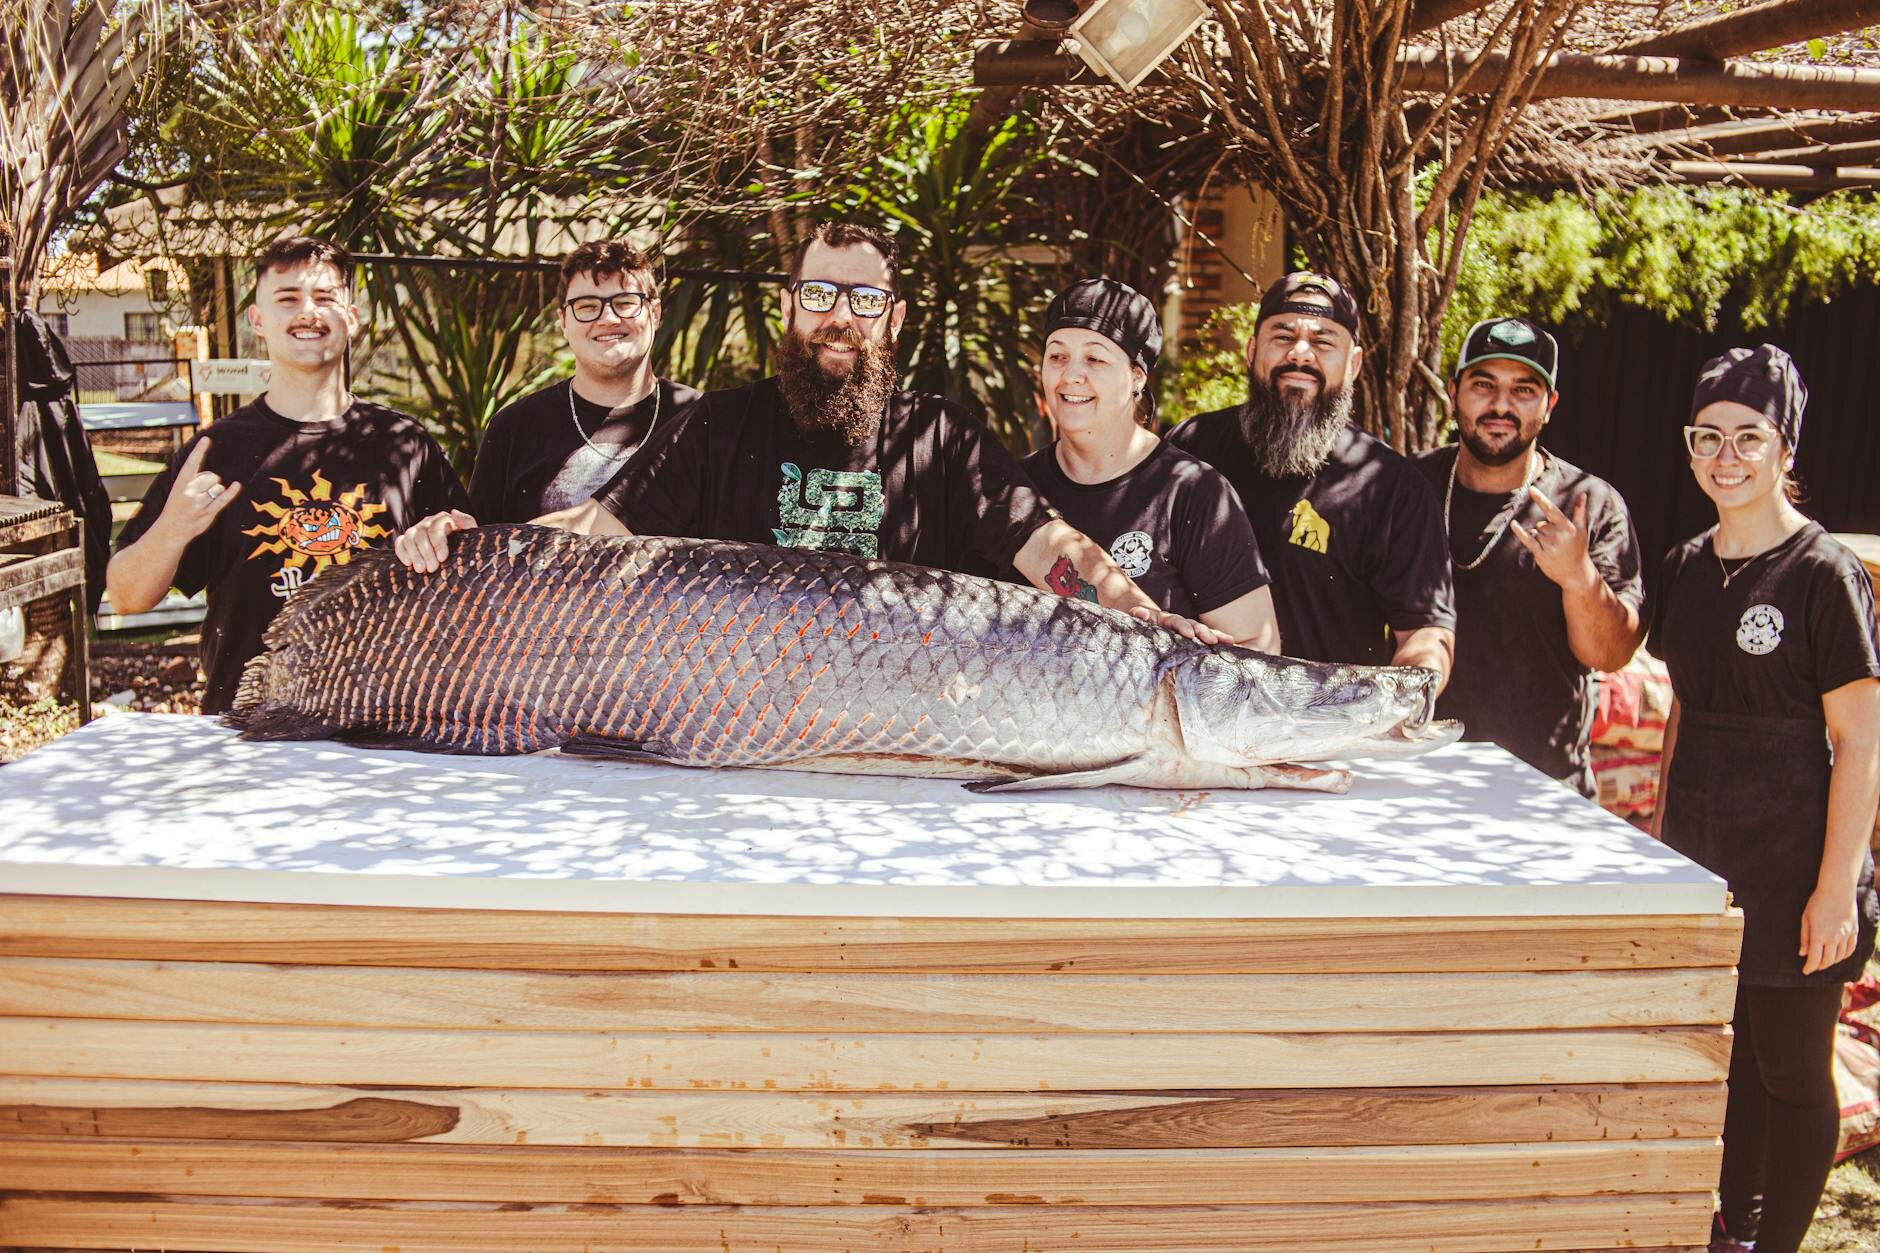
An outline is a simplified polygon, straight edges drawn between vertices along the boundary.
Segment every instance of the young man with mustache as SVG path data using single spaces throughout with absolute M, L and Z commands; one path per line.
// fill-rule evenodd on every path
M 1037 587 L 1119 608 L 1212 644 L 1228 638 L 1188 618 L 1163 611 L 1128 578 L 1104 549 L 1063 521 L 983 424 L 943 397 L 898 390 L 893 347 L 908 308 L 895 287 L 897 250 L 886 234 L 848 223 L 823 223 L 804 242 L 783 295 L 785 332 L 777 351 L 777 375 L 747 386 L 704 394 L 669 441 L 634 461 L 591 502 L 538 519 L 585 533 L 674 535 L 826 550 L 955 570 L 1014 567 Z M 399 551 L 415 569 L 434 569 L 445 557 L 445 524 L 431 520 L 399 541 Z
M 222 712 L 232 704 L 244 664 L 262 650 L 262 634 L 289 597 L 326 566 L 348 564 L 354 553 L 436 512 L 463 509 L 468 500 L 445 454 L 418 422 L 398 411 L 354 397 L 346 387 L 345 354 L 360 321 L 351 293 L 352 258 L 343 248 L 313 237 L 291 237 L 270 243 L 255 256 L 255 297 L 245 316 L 267 350 L 271 368 L 268 392 L 196 436 L 152 484 L 137 515 L 126 525 L 105 576 L 115 611 L 135 614 L 156 605 L 173 585 L 187 593 L 208 591 L 200 655 L 207 679 L 204 712 Z
M 1447 677 L 1453 657 L 1455 619 L 1453 594 L 1438 502 L 1407 459 L 1348 420 L 1361 357 L 1356 303 L 1340 283 L 1305 272 L 1288 275 L 1265 292 L 1247 350 L 1249 393 L 1244 405 L 1194 417 L 1175 427 L 1167 442 L 1221 471 L 1241 497 L 1272 580 L 1272 592 L 1286 654 L 1311 660 L 1426 666 Z
M 700 394 L 688 387 L 655 377 L 649 355 L 662 318 L 653 257 L 625 241 L 609 240 L 581 244 L 562 259 L 557 319 L 575 362 L 573 377 L 523 397 L 494 415 L 482 440 L 470 484 L 471 513 L 482 523 L 523 521 L 586 502 L 630 462 L 678 428 L 683 412 Z
M 1439 716 L 1463 720 L 1468 739 L 1491 741 L 1589 796 L 1594 795 L 1588 743 L 1594 704 L 1592 670 L 1618 670 L 1631 658 L 1644 634 L 1641 556 L 1625 503 L 1611 485 L 1540 448 L 1537 441 L 1558 403 L 1558 344 L 1551 335 L 1523 318 L 1505 317 L 1480 321 L 1467 335 L 1448 388 L 1460 442 L 1419 455 L 1415 463 L 1442 498 L 1457 599 L 1457 663 L 1438 703 Z

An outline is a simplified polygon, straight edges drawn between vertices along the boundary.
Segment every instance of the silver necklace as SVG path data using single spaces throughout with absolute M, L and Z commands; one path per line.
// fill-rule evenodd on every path
M 645 436 L 638 444 L 622 453 L 610 453 L 597 446 L 589 437 L 582 426 L 576 406 L 573 380 L 568 384 L 568 399 L 571 421 L 584 444 L 609 464 L 623 463 L 649 442 L 660 416 L 660 384 L 655 378 L 653 388 L 654 405 L 652 417 Z
M 1538 477 L 1545 453 L 1536 449 L 1532 457 L 1527 476 L 1509 504 L 1499 514 L 1493 531 L 1476 557 L 1469 562 L 1455 565 L 1456 570 L 1473 570 L 1482 564 L 1505 532 L 1519 510 L 1522 494 Z M 1451 533 L 1450 521 L 1461 451 L 1460 447 L 1452 464 L 1444 501 L 1445 534 Z

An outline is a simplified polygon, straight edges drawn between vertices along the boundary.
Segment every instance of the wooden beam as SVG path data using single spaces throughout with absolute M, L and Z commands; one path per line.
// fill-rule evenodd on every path
M 1880 142 L 1829 144 L 1753 153 L 1749 159 L 1759 163 L 1798 164 L 1831 168 L 1880 166 Z
M 1869 167 L 1822 167 L 1803 165 L 1750 162 L 1693 162 L 1671 162 L 1670 173 L 1676 180 L 1693 183 L 1718 183 L 1770 188 L 1784 188 L 1829 191 L 1880 188 L 1880 169 Z
M 91 1248 L 206 1249 L 260 1253 L 330 1253 L 335 1249 L 398 1247 L 404 1253 L 510 1253 L 519 1248 L 583 1247 L 644 1250 L 722 1249 L 730 1253 L 826 1253 L 833 1249 L 945 1248 L 950 1253 L 1001 1253 L 1020 1248 L 1107 1250 L 1152 1253 L 1234 1250 L 1244 1253 L 1427 1253 L 1432 1249 L 1494 1253 L 1509 1250 L 1611 1248 L 1620 1235 L 1629 1245 L 1692 1247 L 1710 1227 L 1709 1192 L 1357 1206 L 1331 1203 L 1260 1206 L 1052 1207 L 1024 1204 L 940 1208 L 494 1205 L 459 1203 L 360 1204 L 343 1208 L 315 1201 L 220 1201 L 137 1196 L 0 1195 L 0 1239 L 12 1245 L 69 1248 L 80 1235 Z
M 948 1092 L 862 1093 L 815 1101 L 787 1092 L 500 1089 L 358 1089 L 320 1085 L 0 1076 L 0 1139 L 57 1137 L 342 1144 L 431 1144 L 838 1150 L 968 1148 L 1026 1153 L 1043 1146 L 1084 1151 L 1139 1149 L 1331 1148 L 1685 1139 L 1711 1142 L 1721 1131 L 1724 1104 L 1722 1083 L 1243 1090 L 1173 1093 L 1022 1093 Z
M 1619 112 L 1595 117 L 1584 129 L 1590 130 L 1628 131 L 1641 136 L 1667 131 L 1679 131 L 1716 125 L 1761 123 L 1777 114 L 1771 109 L 1734 109 L 1718 106 L 1667 105 Z
M 1534 92 L 1534 98 L 1584 98 L 1680 102 L 1696 104 L 1805 109 L 1870 110 L 1880 95 L 1880 70 L 1736 62 L 1718 64 L 1661 57 L 1561 54 L 1552 57 Z M 1411 47 L 1400 54 L 1405 90 L 1439 93 L 1477 64 L 1482 66 L 1474 81 L 1476 92 L 1488 93 L 1508 71 L 1507 54 Z
M 1415 34 L 1430 30 L 1452 19 L 1484 7 L 1489 0 L 1415 0 L 1408 21 L 1408 32 Z
M 1585 97 L 1594 99 L 1647 100 L 1708 105 L 1794 109 L 1870 110 L 1880 94 L 1880 70 L 1839 67 L 1735 62 L 1717 63 L 1661 57 L 1561 54 L 1552 58 L 1535 91 L 1535 98 Z M 977 86 L 1103 86 L 1107 83 L 1056 46 L 1028 41 L 982 42 L 975 54 L 974 81 Z M 1479 63 L 1469 94 L 1491 93 L 1509 71 L 1506 53 L 1414 47 L 1400 51 L 1405 90 L 1439 94 Z
M 1834 146 L 1855 144 L 1880 139 L 1880 117 L 1855 117 L 1851 118 L 1823 118 L 1743 123 L 1722 127 L 1704 127 L 1652 137 L 1661 146 L 1677 145 L 1700 148 L 1715 156 L 1771 153 L 1782 152 L 1785 159 L 1805 149 L 1826 150 Z
M 893 1090 L 1100 1091 L 1317 1087 L 1712 1082 L 1725 1076 L 1732 1043 L 1727 1027 L 1695 1027 L 1502 1032 L 1192 1035 L 790 1035 L 694 1033 L 663 1035 L 592 1032 L 496 1032 L 346 1029 L 65 1019 L 0 1018 L 0 1057 L 10 1072 L 22 1075 L 371 1085 L 849 1092 Z
M 1742 914 L 1444 918 L 1156 919 L 1091 920 L 659 915 L 329 906 L 0 894 L 0 955 L 482 969 L 1107 974 L 1411 973 L 1731 967 L 1741 943 Z
M 1612 49 L 1612 53 L 1645 56 L 1666 56 L 1719 61 L 1732 56 L 1799 43 L 1815 37 L 1838 34 L 1880 22 L 1880 0 L 1771 0 L 1764 4 L 1717 15 Z
M 0 1140 L 0 1175 L 10 1191 L 116 1193 L 353 1200 L 776 1206 L 905 1205 L 981 1207 L 1007 1197 L 1042 1206 L 1267 1205 L 1304 1198 L 1346 1204 L 1705 1191 L 1716 1181 L 1722 1148 L 1715 1139 L 1604 1143 L 1204 1150 L 1178 1148 L 1100 1152 L 1057 1149 L 836 1150 L 652 1149 L 422 1145 L 234 1144 L 194 1140 Z
M 925 1033 L 1040 1032 L 1079 1034 L 1531 1030 L 1728 1023 L 1736 982 L 1729 969 L 1348 975 L 1141 976 L 875 975 L 712 973 L 578 973 L 204 963 L 92 962 L 45 958 L 0 958 L 0 1016 L 491 1030 Z

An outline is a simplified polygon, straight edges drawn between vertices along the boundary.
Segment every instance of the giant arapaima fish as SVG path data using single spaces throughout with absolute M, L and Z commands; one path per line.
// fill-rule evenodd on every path
M 1301 787 L 1341 791 L 1349 776 L 1309 764 L 1346 757 L 1423 751 L 1455 740 L 1459 726 L 1432 722 L 1436 676 L 1431 670 L 1314 663 L 1201 644 L 1127 614 L 999 581 L 830 553 L 693 539 L 583 537 L 535 526 L 489 526 L 453 536 L 450 560 L 429 576 L 407 569 L 385 548 L 328 570 L 292 599 L 266 634 L 266 651 L 249 663 L 229 718 L 250 739 L 328 739 L 456 753 L 515 754 L 555 749 L 701 767 L 759 767 L 960 778 L 983 788 L 1081 787 L 1109 783 L 1154 787 Z

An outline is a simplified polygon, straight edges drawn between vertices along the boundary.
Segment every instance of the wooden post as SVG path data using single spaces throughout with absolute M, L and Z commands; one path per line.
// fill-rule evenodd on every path
M 1880 0 L 1771 0 L 1771 2 L 1710 17 L 1682 27 L 1610 50 L 1614 53 L 1688 58 L 1718 61 L 1727 57 L 1774 48 L 1820 36 L 1837 34 L 1880 21 Z

